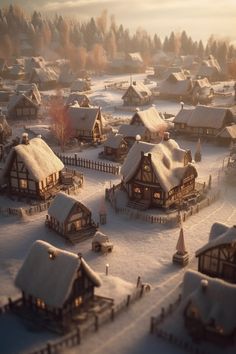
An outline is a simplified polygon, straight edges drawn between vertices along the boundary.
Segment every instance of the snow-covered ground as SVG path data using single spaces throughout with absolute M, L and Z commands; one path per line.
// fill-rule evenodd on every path
M 161 305 L 170 302 L 169 298 L 181 282 L 184 270 L 172 264 L 172 256 L 175 250 L 179 232 L 177 228 L 170 229 L 158 224 L 151 224 L 116 213 L 107 203 L 107 224 L 100 227 L 101 231 L 109 236 L 114 245 L 112 254 L 104 255 L 93 253 L 91 249 L 91 239 L 85 241 L 74 246 L 68 245 L 60 236 L 46 228 L 44 224 L 46 212 L 20 219 L 13 217 L 0 216 L 0 304 L 4 304 L 9 296 L 16 297 L 19 293 L 14 284 L 14 278 L 30 247 L 35 240 L 41 239 L 60 247 L 76 253 L 81 252 L 86 260 L 93 269 L 102 275 L 105 285 L 99 289 L 99 293 L 110 297 L 114 296 L 118 301 L 129 293 L 139 276 L 152 287 L 151 293 L 132 306 L 112 323 L 104 326 L 95 334 L 83 341 L 80 347 L 64 351 L 68 353 L 110 353 L 129 354 L 154 353 L 177 354 L 182 352 L 177 348 L 173 347 L 157 338 L 148 334 L 150 317 L 160 312 Z M 236 198 L 235 187 L 226 185 L 221 181 L 221 198 L 207 208 L 188 219 L 184 224 L 184 232 L 186 244 L 190 254 L 190 258 L 194 259 L 195 251 L 207 241 L 211 225 L 216 221 L 232 224 L 236 224 Z M 0 352 L 6 354 L 19 352 L 54 337 L 46 332 L 31 332 L 23 327 L 20 321 L 10 316 L 0 315 Z M 104 189 L 119 182 L 121 177 L 85 169 L 78 169 L 84 173 L 85 182 L 83 187 L 75 197 L 91 209 L 95 221 L 99 222 L 99 210 L 104 198 Z M 228 153 L 228 148 L 216 146 L 210 143 L 202 143 L 202 161 L 196 164 L 200 181 L 207 181 L 210 173 L 213 177 L 214 183 L 224 172 L 218 172 L 224 158 Z M 108 76 L 94 80 L 93 91 L 91 98 L 100 102 L 105 112 L 114 112 L 113 107 L 122 103 L 121 99 L 122 93 L 104 88 L 104 81 L 114 79 Z M 158 111 L 176 114 L 180 108 L 178 102 L 157 101 Z M 79 157 L 97 159 L 98 153 L 103 147 L 84 149 L 80 153 L 77 148 L 67 154 L 78 153 Z M 191 149 L 193 156 L 196 148 L 196 141 L 178 140 L 181 147 Z M 109 263 L 109 275 L 104 278 L 106 263 Z M 0 202 L 1 207 L 7 206 L 6 200 L 1 197 Z M 129 80 L 129 75 L 116 77 L 120 80 Z M 133 75 L 133 80 L 146 77 L 142 75 Z M 18 135 L 22 128 L 18 125 L 16 130 Z M 127 119 L 132 117 L 132 113 L 127 112 Z M 8 330 L 12 332 L 12 337 L 7 336 Z M 196 268 L 196 262 L 192 262 L 191 266 Z

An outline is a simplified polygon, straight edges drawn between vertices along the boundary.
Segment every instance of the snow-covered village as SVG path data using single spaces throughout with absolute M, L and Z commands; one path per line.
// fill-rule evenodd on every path
M 236 350 L 236 246 L 236 34 L 232 30 L 235 22 L 236 4 L 232 1 L 215 0 L 206 4 L 196 1 L 160 1 L 148 0 L 142 4 L 133 0 L 120 1 L 119 7 L 115 0 L 99 1 L 4 1 L 0 2 L 0 337 L 0 353 L 5 354 L 105 354 L 185 354 L 235 354 Z

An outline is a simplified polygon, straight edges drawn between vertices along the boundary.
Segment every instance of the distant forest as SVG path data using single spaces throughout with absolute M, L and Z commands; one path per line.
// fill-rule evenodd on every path
M 205 46 L 201 40 L 195 42 L 184 30 L 180 33 L 172 33 L 163 40 L 156 34 L 152 36 L 142 29 L 137 29 L 135 33 L 131 35 L 130 31 L 121 24 L 117 24 L 114 16 L 109 16 L 106 9 L 96 18 L 92 18 L 83 22 L 74 19 L 56 15 L 52 18 L 46 18 L 40 12 L 34 11 L 32 15 L 27 15 L 22 8 L 16 5 L 11 5 L 0 10 L 0 57 L 8 59 L 19 56 L 22 43 L 24 40 L 32 48 L 32 55 L 43 55 L 49 59 L 64 58 L 69 59 L 72 68 L 91 68 L 102 69 L 108 60 L 114 59 L 118 53 L 139 52 L 142 56 L 145 64 L 150 64 L 154 54 L 161 50 L 167 53 L 173 53 L 177 55 L 195 55 L 201 58 L 205 57 L 210 54 L 214 55 L 223 66 L 230 61 L 235 61 L 236 55 L 236 48 L 227 41 L 218 39 L 213 36 L 211 36 Z

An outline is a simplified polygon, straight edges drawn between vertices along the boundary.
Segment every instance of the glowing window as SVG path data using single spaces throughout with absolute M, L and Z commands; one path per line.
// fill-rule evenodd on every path
M 27 189 L 28 185 L 27 180 L 23 179 L 20 179 L 19 184 L 21 189 Z
M 135 187 L 134 190 L 135 193 L 139 193 L 140 194 L 141 193 L 141 189 L 139 187 Z
M 154 198 L 156 199 L 160 199 L 161 197 L 161 193 L 159 192 L 155 192 L 153 195 Z
M 79 297 L 75 299 L 74 302 L 75 306 L 78 307 L 82 304 L 82 297 Z
M 42 300 L 38 298 L 37 297 L 36 302 L 37 307 L 42 308 L 40 309 L 45 309 L 46 305 L 45 307 L 45 302 Z
M 150 166 L 148 165 L 144 165 L 143 167 L 144 171 L 149 172 L 151 171 Z

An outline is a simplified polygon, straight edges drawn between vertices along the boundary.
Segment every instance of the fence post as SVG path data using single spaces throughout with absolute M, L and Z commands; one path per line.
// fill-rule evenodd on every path
M 151 318 L 150 325 L 150 333 L 153 334 L 154 333 L 155 325 L 155 317 L 152 316 Z
M 141 281 L 141 277 L 139 276 L 138 275 L 136 287 L 138 288 L 140 285 Z
M 141 285 L 140 297 L 144 296 L 143 295 L 144 289 L 144 284 Z
M 95 331 L 98 331 L 99 325 L 99 319 L 98 315 L 95 315 Z

